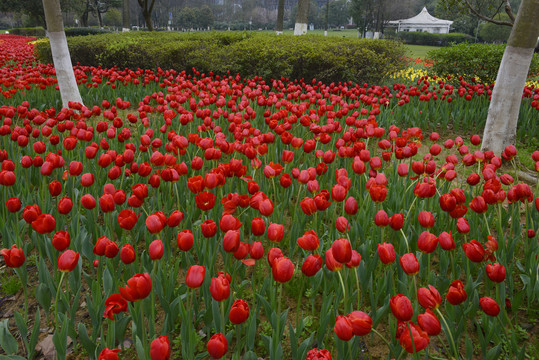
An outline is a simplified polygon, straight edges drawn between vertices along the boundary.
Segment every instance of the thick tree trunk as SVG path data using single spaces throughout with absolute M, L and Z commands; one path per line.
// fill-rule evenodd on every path
M 487 120 L 483 136 L 482 150 L 491 150 L 499 156 L 507 145 L 515 144 L 518 119 L 523 90 L 539 33 L 539 22 L 536 17 L 539 12 L 539 0 L 523 0 L 520 7 L 500 65 L 489 108 Z
M 276 33 L 277 35 L 281 35 L 283 32 L 284 12 L 284 0 L 279 0 L 278 5 L 277 19 L 276 28 Z
M 153 31 L 153 26 L 151 17 L 151 13 L 145 12 L 143 12 L 143 16 L 147 27 L 148 29 L 148 31 Z
M 122 13 L 122 31 L 125 32 L 130 31 L 130 19 L 129 4 L 129 0 L 123 0 Z
M 298 7 L 294 31 L 294 35 L 303 35 L 307 34 L 308 24 L 308 20 L 310 0 L 298 0 Z
M 66 39 L 59 0 L 42 0 L 46 19 L 48 36 L 49 37 L 54 66 L 62 100 L 63 107 L 68 107 L 69 101 L 82 103 L 82 101 L 74 74 Z
M 327 36 L 329 17 L 329 0 L 326 0 L 326 5 L 325 22 L 325 27 L 324 36 Z

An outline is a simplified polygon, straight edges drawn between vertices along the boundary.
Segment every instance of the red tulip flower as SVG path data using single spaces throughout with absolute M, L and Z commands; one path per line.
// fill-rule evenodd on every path
M 153 214 L 147 217 L 145 222 L 149 232 L 152 234 L 157 234 L 161 232 L 165 224 L 161 220 L 161 219 L 158 215 L 154 214 Z
M 119 287 L 119 290 L 122 297 L 128 301 L 133 302 L 146 298 L 150 293 L 152 289 L 152 284 L 150 276 L 148 273 L 140 274 L 136 274 L 127 281 L 127 287 Z
M 436 248 L 438 244 L 438 238 L 433 234 L 427 231 L 423 231 L 420 235 L 418 239 L 418 249 L 423 252 L 428 253 L 433 253 Z
M 488 315 L 494 317 L 498 315 L 500 311 L 500 307 L 499 306 L 495 300 L 489 297 L 481 297 L 479 301 L 481 309 Z
M 209 238 L 213 237 L 216 234 L 217 230 L 217 225 L 213 220 L 209 219 L 207 220 L 206 220 L 200 225 L 202 234 L 204 237 Z
M 254 236 L 262 236 L 265 232 L 265 223 L 263 219 L 259 217 L 256 217 L 252 219 L 251 224 L 251 231 Z
M 221 301 L 225 300 L 229 297 L 230 293 L 230 284 L 228 278 L 221 272 L 218 277 L 212 278 L 210 286 L 210 292 L 212 297 L 217 301 Z
M 59 270 L 63 272 L 71 272 L 77 266 L 79 258 L 79 253 L 72 250 L 66 250 L 66 251 L 60 254 L 57 261 L 58 269 Z
M 192 231 L 185 228 L 182 232 L 178 233 L 177 238 L 176 237 L 178 248 L 182 251 L 188 251 L 192 248 L 194 241 L 194 237 Z
M 379 210 L 376 214 L 374 220 L 376 226 L 380 227 L 384 227 L 390 224 L 390 220 L 387 214 L 384 210 Z
M 226 353 L 228 348 L 228 343 L 225 336 L 221 333 L 215 333 L 210 339 L 207 344 L 207 350 L 212 359 L 219 359 L 223 357 Z
M 402 213 L 397 213 L 393 215 L 392 215 L 389 220 L 389 225 L 394 231 L 398 231 L 403 228 L 404 217 Z
M 207 211 L 213 208 L 215 205 L 216 196 L 212 193 L 205 191 L 203 191 L 195 196 L 195 202 L 197 206 L 197 207 L 203 211 Z
M 119 313 L 128 311 L 128 304 L 126 300 L 118 293 L 114 293 L 108 297 L 105 301 L 105 310 L 103 314 L 103 318 L 109 318 L 110 320 L 114 320 L 114 315 Z
M 418 216 L 418 220 L 421 226 L 425 228 L 431 228 L 435 225 L 435 221 L 434 217 L 430 211 L 421 211 Z
M 419 326 L 410 322 L 409 323 L 412 335 L 410 335 L 410 332 L 406 326 L 405 327 L 400 336 L 399 341 L 402 347 L 409 353 L 413 353 L 415 347 L 415 352 L 419 352 L 427 347 L 430 341 L 428 334 Z M 413 337 L 413 343 L 411 342 Z
M 279 242 L 283 239 L 284 235 L 284 226 L 280 224 L 274 223 L 270 223 L 267 230 L 267 235 L 269 240 L 275 242 Z
M 149 250 L 148 252 L 151 260 L 158 260 L 162 258 L 164 254 L 164 246 L 162 241 L 158 239 L 156 239 L 151 242 L 149 246 Z
M 193 289 L 198 288 L 203 284 L 205 276 L 205 267 L 200 265 L 192 265 L 188 270 L 186 276 L 186 284 L 189 288 Z
M 337 230 L 341 233 L 345 233 L 350 230 L 351 225 L 350 224 L 348 220 L 343 216 L 339 216 L 336 220 L 335 226 Z
M 89 210 L 94 209 L 96 206 L 96 201 L 94 197 L 90 194 L 86 194 L 81 197 L 81 205 L 85 208 Z
M 330 248 L 324 253 L 324 258 L 326 266 L 329 270 L 334 272 L 342 269 L 343 265 L 342 263 L 338 262 L 335 258 L 333 254 L 332 248 Z
M 233 253 L 239 249 L 241 239 L 240 238 L 240 231 L 238 230 L 230 230 L 225 233 L 225 234 L 223 238 L 223 249 L 227 252 Z
M 229 320 L 234 324 L 241 324 L 246 321 L 249 315 L 249 307 L 247 303 L 247 302 L 242 299 L 237 299 L 233 304 L 231 307 L 229 314 Z
M 70 214 L 68 213 L 72 210 L 73 204 L 72 199 L 66 196 L 67 197 L 62 197 L 58 202 L 58 212 L 61 214 Z
M 419 271 L 419 263 L 414 253 L 408 253 L 403 255 L 400 258 L 400 263 L 403 270 L 406 274 L 410 275 L 414 275 L 418 273 Z
M 300 201 L 300 206 L 303 212 L 307 215 L 312 215 L 316 213 L 317 209 L 317 208 L 316 204 L 313 198 L 309 197 L 305 197 L 304 199 Z
M 433 310 L 439 307 L 441 303 L 441 297 L 438 291 L 432 285 L 428 285 L 428 288 L 419 288 L 417 291 L 418 301 L 421 306 L 427 309 Z
M 349 262 L 345 263 L 346 267 L 349 268 L 355 268 L 359 266 L 361 262 L 361 254 L 355 250 L 352 250 L 352 256 Z
M 56 225 L 55 217 L 50 214 L 44 213 L 38 216 L 31 224 L 33 229 L 37 232 L 41 234 L 47 234 L 53 231 Z
M 127 230 L 131 230 L 135 225 L 138 220 L 138 218 L 136 214 L 133 210 L 125 209 L 119 213 L 117 218 L 119 226 L 124 229 Z
M 487 275 L 491 281 L 495 282 L 500 283 L 504 281 L 506 276 L 506 270 L 505 268 L 502 264 L 496 263 L 492 264 L 487 264 L 486 267 L 486 271 Z
M 448 291 L 446 295 L 446 300 L 453 305 L 458 305 L 465 301 L 467 298 L 467 294 L 465 291 L 463 283 L 459 280 L 454 280 L 449 287 Z
M 120 258 L 123 263 L 127 265 L 132 263 L 134 262 L 136 258 L 136 254 L 134 249 L 132 245 L 127 243 L 123 245 L 121 250 L 120 251 Z
M 378 254 L 382 263 L 387 264 L 385 265 L 390 264 L 394 262 L 396 258 L 396 256 L 394 248 L 392 244 L 388 243 L 381 243 L 383 244 L 378 244 Z
M 264 249 L 261 241 L 255 241 L 252 245 L 249 253 L 251 258 L 255 260 L 257 260 L 263 257 L 264 255 Z
M 330 353 L 327 349 L 323 349 L 321 350 L 316 348 L 312 348 L 314 349 L 309 350 L 307 354 L 306 360 L 332 360 L 332 358 Z
M 399 321 L 407 321 L 411 319 L 413 315 L 413 310 L 411 302 L 409 298 L 401 294 L 399 294 L 392 297 L 390 301 L 390 307 L 393 314 Z
M 466 234 L 470 232 L 470 227 L 467 220 L 465 218 L 461 217 L 460 216 L 457 220 L 457 231 L 462 234 Z
M 336 319 L 334 327 L 334 331 L 338 338 L 344 341 L 349 341 L 354 335 L 353 327 L 351 322 L 349 318 L 341 315 L 338 315 Z
M 467 257 L 473 262 L 478 262 L 476 263 L 482 262 L 485 258 L 485 250 L 481 244 L 476 240 L 471 240 L 470 243 L 463 243 L 462 247 Z
M 170 342 L 167 336 L 160 336 L 153 340 L 150 345 L 150 354 L 151 360 L 166 360 L 170 358 L 171 350 L 170 346 Z
M 18 212 L 21 208 L 21 203 L 20 199 L 16 197 L 12 197 L 7 200 L 5 204 L 9 212 L 13 213 Z
M 52 239 L 52 244 L 56 250 L 61 251 L 59 252 L 63 251 L 69 247 L 70 243 L 70 234 L 66 231 L 62 230 L 55 233 Z
M 442 249 L 449 251 L 455 249 L 456 246 L 452 236 L 452 232 L 451 231 L 448 233 L 444 231 L 438 237 L 438 241 Z
M 12 245 L 12 249 L 4 249 L 0 250 L 0 254 L 4 257 L 5 265 L 11 268 L 16 268 L 20 267 L 24 264 L 25 260 L 25 255 L 22 249 L 18 248 L 17 247 L 16 245 Z
M 332 253 L 336 261 L 342 263 L 346 263 L 351 260 L 352 250 L 351 245 L 349 240 L 344 238 L 339 238 L 334 241 L 331 248 L 332 249 Z
M 297 239 L 297 242 L 298 246 L 304 250 L 308 251 L 312 251 L 316 250 L 319 246 L 320 244 L 318 236 L 314 230 L 310 230 L 306 232 L 305 231 L 304 235 Z
M 317 272 L 321 269 L 324 262 L 321 256 L 317 254 L 310 254 L 304 261 L 301 268 L 302 273 L 306 276 L 309 277 L 316 275 Z
M 362 336 L 366 335 L 371 332 L 372 326 L 372 320 L 370 316 L 364 312 L 360 311 L 353 311 L 347 316 L 352 326 L 353 330 L 353 334 L 357 336 Z
M 426 312 L 417 316 L 417 320 L 422 329 L 427 332 L 428 336 L 435 336 L 441 333 L 441 325 L 439 320 L 433 312 L 429 309 L 427 309 Z
M 107 347 L 100 352 L 100 353 L 98 357 L 98 360 L 119 360 L 119 358 L 117 354 L 122 350 L 118 348 L 114 349 L 110 349 Z
M 292 277 L 294 273 L 294 265 L 290 259 L 286 257 L 282 256 L 274 260 L 272 268 L 272 272 L 274 280 L 278 282 L 283 283 L 288 282 Z

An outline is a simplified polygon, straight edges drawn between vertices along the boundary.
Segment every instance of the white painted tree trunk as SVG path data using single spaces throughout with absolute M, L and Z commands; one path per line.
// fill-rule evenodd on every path
M 308 24 L 306 23 L 297 23 L 296 21 L 294 31 L 294 35 L 303 35 L 307 34 L 308 26 Z
M 308 26 L 308 20 L 310 0 L 298 0 L 298 7 L 295 24 L 294 35 L 303 35 L 307 34 Z
M 72 64 L 63 25 L 62 15 L 59 0 L 43 0 L 43 4 L 47 26 L 47 31 L 50 42 L 51 50 L 62 101 L 63 107 L 68 107 L 69 101 L 82 103 L 82 101 L 73 70 Z
M 536 17 L 539 12 L 539 0 L 523 0 L 521 4 L 506 47 L 498 73 L 492 96 L 483 137 L 482 150 L 492 150 L 496 155 L 500 155 L 507 145 L 515 144 L 519 112 L 521 104 L 523 90 L 539 33 L 539 22 Z

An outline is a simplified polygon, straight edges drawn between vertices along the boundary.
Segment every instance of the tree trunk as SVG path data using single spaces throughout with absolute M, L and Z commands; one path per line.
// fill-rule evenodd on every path
M 122 13 L 122 31 L 125 32 L 130 31 L 130 17 L 129 4 L 129 0 L 123 0 Z
M 303 35 L 307 34 L 308 24 L 308 20 L 310 0 L 298 0 L 298 7 L 294 31 L 294 35 Z
M 325 22 L 325 27 L 324 36 L 328 36 L 327 31 L 328 31 L 329 13 L 329 0 L 326 0 L 326 5 Z
M 284 12 L 284 0 L 279 0 L 278 5 L 277 19 L 276 28 L 276 33 L 277 35 L 281 35 L 283 32 Z
M 146 25 L 148 29 L 148 31 L 153 31 L 153 26 L 151 17 L 151 13 L 147 12 L 148 11 L 143 11 L 143 15 Z
M 44 9 L 47 26 L 47 31 L 50 42 L 51 50 L 62 101 L 63 107 L 67 108 L 70 101 L 82 103 L 82 101 L 74 74 L 64 29 L 60 4 L 59 0 L 42 0 Z
M 518 119 L 523 90 L 539 33 L 539 22 L 536 17 L 539 12 L 539 0 L 523 0 L 520 7 L 500 65 L 489 108 L 483 139 L 482 150 L 491 150 L 499 156 L 508 145 L 515 144 Z

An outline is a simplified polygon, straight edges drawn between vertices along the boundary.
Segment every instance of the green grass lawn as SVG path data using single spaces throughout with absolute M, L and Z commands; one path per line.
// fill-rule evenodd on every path
M 413 58 L 426 58 L 426 56 L 429 51 L 439 49 L 439 47 L 433 46 L 413 45 L 405 45 L 408 51 L 408 56 L 412 57 Z

